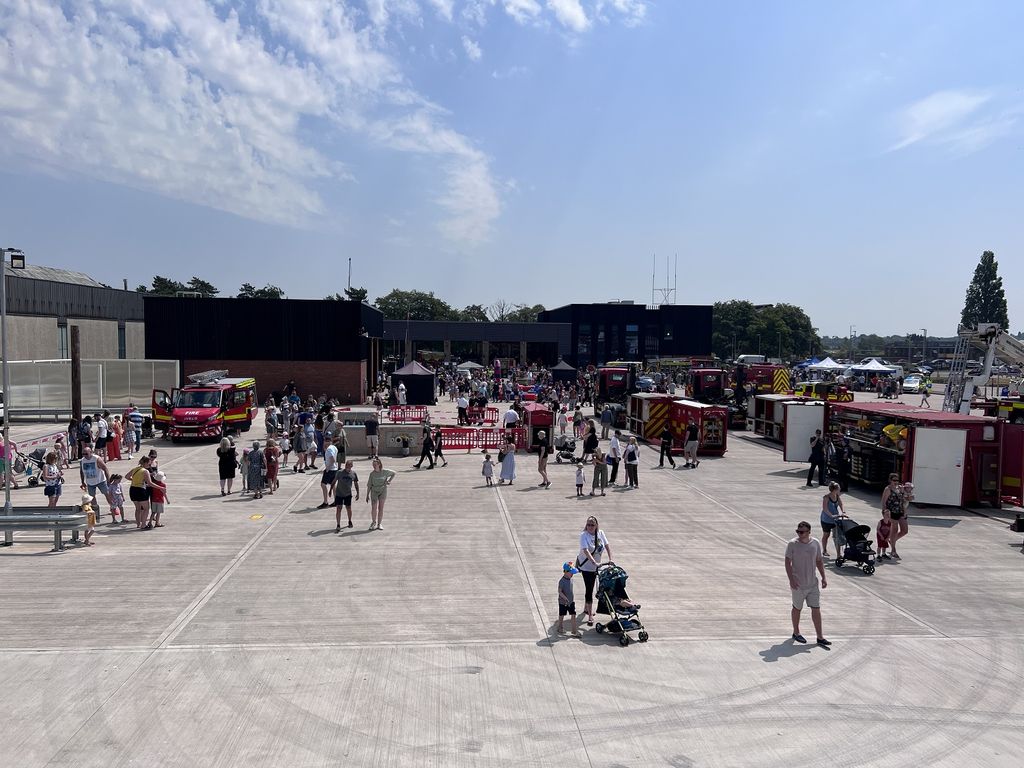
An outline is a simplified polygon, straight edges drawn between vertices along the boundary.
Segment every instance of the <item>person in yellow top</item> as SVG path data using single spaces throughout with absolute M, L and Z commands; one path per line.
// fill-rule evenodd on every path
M 391 470 L 384 469 L 380 457 L 375 457 L 372 462 L 373 470 L 368 474 L 366 501 L 371 504 L 371 522 L 369 530 L 382 530 L 382 519 L 388 488 L 397 473 Z
M 93 501 L 92 496 L 88 493 L 83 493 L 81 497 L 81 511 L 87 515 L 87 525 L 85 533 L 85 540 L 84 542 L 86 546 L 93 546 L 94 544 L 91 539 L 95 529 L 96 521 L 96 514 L 93 508 Z

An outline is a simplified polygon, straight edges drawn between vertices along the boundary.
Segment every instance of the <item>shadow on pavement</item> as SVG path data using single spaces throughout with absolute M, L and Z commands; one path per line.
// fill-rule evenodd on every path
M 818 646 L 814 644 L 798 644 L 791 639 L 789 639 L 757 653 L 767 663 L 772 663 L 776 662 L 781 658 L 785 658 L 795 656 L 799 654 L 812 652 L 810 651 Z

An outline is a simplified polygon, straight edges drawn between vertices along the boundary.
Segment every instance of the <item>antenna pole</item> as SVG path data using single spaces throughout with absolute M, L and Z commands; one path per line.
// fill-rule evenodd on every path
M 652 306 L 655 305 L 655 291 L 656 269 L 656 254 L 652 254 L 652 297 L 651 302 Z
M 348 289 L 351 290 L 351 274 L 352 260 L 350 256 L 348 259 Z

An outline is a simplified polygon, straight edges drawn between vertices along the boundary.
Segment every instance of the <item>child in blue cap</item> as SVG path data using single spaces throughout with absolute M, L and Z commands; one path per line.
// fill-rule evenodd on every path
M 558 635 L 565 635 L 563 624 L 564 616 L 571 615 L 571 636 L 577 638 L 582 637 L 577 628 L 576 609 L 574 601 L 572 575 L 580 572 L 571 562 L 564 562 L 563 567 L 563 574 L 558 583 L 559 616 L 557 626 Z

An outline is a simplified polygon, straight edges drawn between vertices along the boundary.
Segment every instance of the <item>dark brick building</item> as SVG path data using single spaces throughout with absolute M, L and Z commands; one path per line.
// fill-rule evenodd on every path
M 712 349 L 712 306 L 666 304 L 654 307 L 626 302 L 611 303 L 573 304 L 545 311 L 539 315 L 539 321 L 547 323 L 569 323 L 571 327 L 570 351 L 565 359 L 577 367 L 602 364 L 612 360 L 627 360 L 648 361 L 658 358 L 693 356 L 710 356 Z
M 374 308 L 358 302 L 316 300 L 166 297 L 145 296 L 145 357 L 179 360 L 183 376 L 209 369 L 228 369 L 233 376 L 255 376 L 260 401 L 293 379 L 302 394 L 327 394 L 347 403 L 364 402 L 368 384 L 376 377 L 377 345 L 383 333 L 383 315 Z

